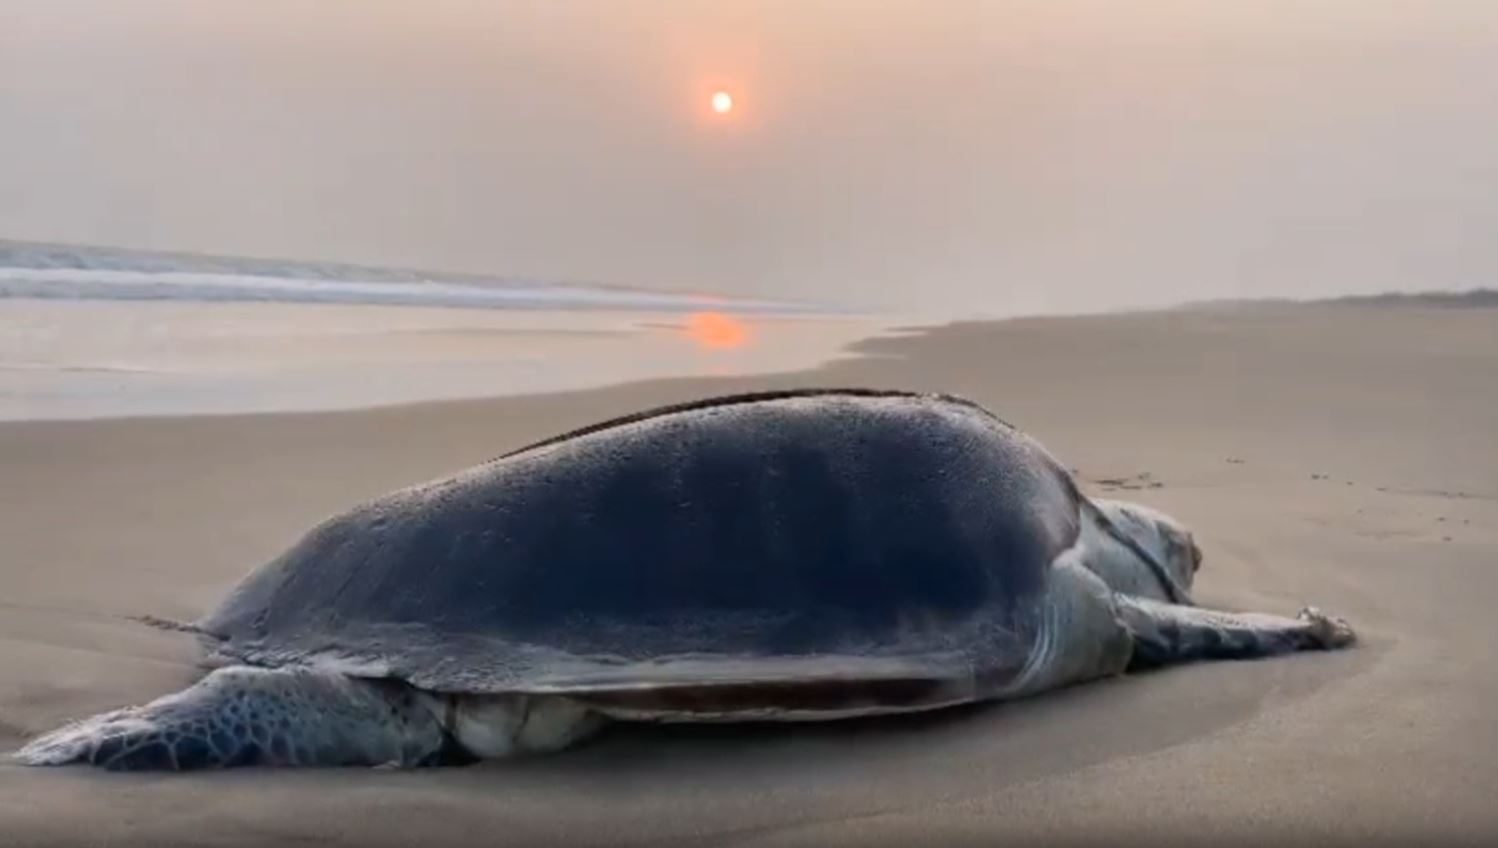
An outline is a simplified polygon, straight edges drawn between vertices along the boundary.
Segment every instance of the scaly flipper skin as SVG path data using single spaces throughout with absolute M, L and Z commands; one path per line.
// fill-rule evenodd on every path
M 1269 656 L 1301 650 L 1334 649 L 1351 645 L 1356 637 L 1349 623 L 1308 606 L 1294 619 L 1259 613 L 1233 613 L 1168 603 L 1119 594 L 1116 599 L 1119 616 L 1134 639 L 1134 653 L 1129 668 L 1146 668 L 1201 659 L 1242 659 Z
M 265 669 L 237 666 L 216 670 L 187 689 L 142 706 L 113 711 L 80 721 L 35 739 L 15 755 L 19 761 L 33 765 L 59 765 L 81 761 L 112 770 L 184 770 L 249 765 L 417 765 L 436 758 L 445 743 L 441 724 L 419 692 L 401 683 L 365 680 L 304 669 Z

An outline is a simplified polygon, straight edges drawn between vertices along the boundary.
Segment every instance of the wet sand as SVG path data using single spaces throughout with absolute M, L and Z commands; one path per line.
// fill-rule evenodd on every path
M 716 311 L 708 302 L 701 311 L 655 311 L 612 309 L 488 309 L 398 305 L 78 300 L 0 298 L 0 421 L 43 420 L 347 410 L 389 405 L 588 389 L 647 379 L 759 375 L 805 369 L 832 358 L 844 346 L 881 333 L 891 321 L 885 316 L 829 312 Z
M 1350 618 L 1364 638 L 1356 650 L 1252 662 L 1204 664 L 1111 680 L 1019 702 L 907 718 L 792 727 L 620 729 L 565 755 L 463 768 L 401 772 L 356 769 L 145 776 L 0 765 L 0 845 L 498 844 L 525 845 L 1117 844 L 1142 838 L 1191 844 L 1486 843 L 1498 834 L 1498 663 L 1498 368 L 1498 310 L 1396 306 L 1277 306 L 963 325 L 863 344 L 864 357 L 779 376 L 654 381 L 579 392 L 329 413 L 5 423 L 0 436 L 0 749 L 73 717 L 158 696 L 195 676 L 192 641 L 124 620 L 138 613 L 191 619 L 212 606 L 231 583 L 321 518 L 361 498 L 461 468 L 530 440 L 617 413 L 708 393 L 775 386 L 860 385 L 954 391 L 977 399 L 1042 440 L 1096 492 L 1132 497 L 1174 513 L 1195 527 L 1207 555 L 1196 593 L 1203 604 L 1289 613 L 1309 602 Z

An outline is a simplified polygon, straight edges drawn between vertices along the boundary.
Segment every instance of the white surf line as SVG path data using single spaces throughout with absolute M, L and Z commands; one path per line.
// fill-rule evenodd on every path
M 733 312 L 778 312 L 812 314 L 837 311 L 817 304 L 609 288 L 498 279 L 489 284 L 445 282 L 432 280 L 402 281 L 289 277 L 208 272 L 4 267 L 0 269 L 0 297 L 54 299 L 261 301 L 322 303 L 366 303 L 420 306 L 456 306 L 500 308 L 547 308 L 580 307 L 650 311 L 719 310 Z

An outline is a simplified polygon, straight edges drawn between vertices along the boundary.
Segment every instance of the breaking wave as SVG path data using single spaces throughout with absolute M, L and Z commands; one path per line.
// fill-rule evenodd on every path
M 68 248 L 0 242 L 0 298 L 34 298 L 60 300 L 159 300 L 359 304 L 510 309 L 600 309 L 658 311 L 694 311 L 708 308 L 734 312 L 810 313 L 831 311 L 813 304 L 744 299 L 596 285 L 515 280 L 464 275 L 445 275 L 341 265 L 160 254 L 99 248 Z

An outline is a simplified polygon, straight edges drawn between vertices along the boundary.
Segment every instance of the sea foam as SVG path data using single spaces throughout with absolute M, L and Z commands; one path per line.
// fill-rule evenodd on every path
M 725 297 L 616 286 L 365 267 L 345 264 L 223 257 L 0 241 L 0 297 L 60 300 L 170 300 L 199 301 L 364 304 L 505 309 L 569 309 L 685 312 L 711 309 L 749 313 L 811 313 L 831 311 L 813 304 Z

